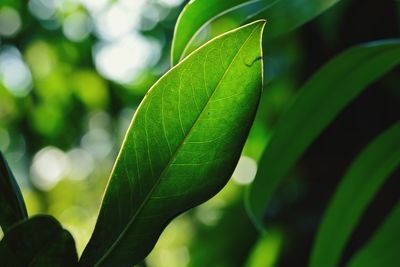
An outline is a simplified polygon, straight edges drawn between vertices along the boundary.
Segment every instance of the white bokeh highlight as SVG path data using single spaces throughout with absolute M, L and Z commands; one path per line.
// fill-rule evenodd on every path
M 249 157 L 245 156 L 241 156 L 238 163 L 236 168 L 232 176 L 232 179 L 239 184 L 243 185 L 250 184 L 255 178 L 257 171 L 257 164 L 255 160 Z

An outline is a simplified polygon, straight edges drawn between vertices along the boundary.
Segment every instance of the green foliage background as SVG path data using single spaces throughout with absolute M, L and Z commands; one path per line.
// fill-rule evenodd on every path
M 170 66 L 170 49 L 175 22 L 184 3 L 178 0 L 118 1 L 80 1 L 0 0 L 0 148 L 4 153 L 24 194 L 29 214 L 47 213 L 55 216 L 74 236 L 80 254 L 92 232 L 107 179 L 132 115 L 147 90 Z M 270 234 L 267 239 L 261 239 L 244 210 L 243 201 L 244 181 L 254 176 L 254 164 L 260 157 L 281 114 L 293 100 L 294 95 L 311 75 L 336 54 L 354 45 L 379 39 L 400 37 L 400 5 L 398 1 L 353 0 L 340 2 L 304 26 L 270 40 L 268 35 L 269 27 L 275 31 L 274 21 L 268 21 L 264 40 L 265 86 L 257 117 L 245 147 L 239 169 L 234 178 L 223 191 L 210 201 L 174 220 L 163 234 L 155 249 L 146 260 L 147 266 L 264 266 L 257 262 L 257 251 L 268 251 L 265 261 L 280 266 L 306 266 L 312 245 L 321 216 L 339 181 L 354 158 L 369 141 L 400 118 L 400 73 L 398 67 L 372 85 L 343 112 L 323 133 L 307 152 L 273 198 L 265 218 Z M 398 170 L 384 185 L 362 219 L 345 250 L 342 260 L 346 260 L 367 240 L 398 200 L 400 191 Z M 200 39 L 216 35 L 236 26 L 235 16 L 227 16 L 219 19 L 201 33 Z M 104 57 L 104 48 L 120 42 L 124 50 Z M 130 16 L 124 17 L 124 9 Z M 132 41 L 128 36 L 137 36 Z

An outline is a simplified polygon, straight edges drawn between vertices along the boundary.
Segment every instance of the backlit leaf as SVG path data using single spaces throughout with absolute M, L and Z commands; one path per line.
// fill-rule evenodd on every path
M 193 53 L 163 76 L 149 91 L 138 108 L 131 124 L 111 175 L 95 229 L 91 239 L 82 256 L 81 266 L 131 266 L 144 258 L 152 249 L 165 226 L 176 216 L 182 212 L 209 199 L 223 187 L 231 175 L 238 160 L 256 111 L 262 88 L 262 70 L 261 35 L 265 21 L 257 21 L 221 36 L 213 40 Z

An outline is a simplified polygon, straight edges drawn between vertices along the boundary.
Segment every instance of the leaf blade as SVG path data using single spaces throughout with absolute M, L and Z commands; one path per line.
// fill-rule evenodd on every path
M 400 219 L 400 204 L 397 204 L 379 228 L 363 247 L 359 249 L 349 262 L 348 267 L 378 267 L 380 266 L 393 267 L 400 265 L 400 254 L 398 253 L 400 249 L 400 229 L 398 226 Z
M 6 160 L 0 151 L 0 225 L 5 233 L 12 225 L 13 225 L 19 221 L 27 218 L 27 213 L 24 201 L 21 192 L 15 179 L 8 165 Z
M 292 105 L 282 116 L 276 127 L 269 143 L 260 160 L 258 172 L 254 181 L 248 188 L 245 200 L 248 213 L 259 230 L 263 231 L 263 215 L 272 196 L 283 178 L 295 164 L 302 154 L 319 134 L 324 130 L 343 108 L 347 105 L 365 89 L 367 85 L 375 81 L 400 63 L 400 40 L 387 40 L 363 45 L 348 49 L 327 63 L 309 79 L 303 87 Z M 296 133 L 296 138 L 293 138 L 293 133 Z
M 77 266 L 78 260 L 74 241 L 71 235 L 65 230 L 61 226 L 53 217 L 45 215 L 39 215 L 18 223 L 9 230 L 0 242 L 0 253 L 1 263 L 3 267 L 48 266 L 62 267 L 73 266 Z
M 194 36 L 199 32 L 202 27 L 215 18 L 228 11 L 239 7 L 242 5 L 252 2 L 258 2 L 263 0 L 233 0 L 229 1 L 219 0 L 194 0 L 187 3 L 179 16 L 174 31 L 171 52 L 171 59 L 172 65 L 177 64 L 181 59 L 187 45 Z
M 150 252 L 163 228 L 178 214 L 206 200 L 219 191 L 233 172 L 256 111 L 262 87 L 261 36 L 265 21 L 257 21 L 215 39 L 196 51 L 162 77 L 149 91 L 137 110 L 113 170 L 94 232 L 81 258 L 81 266 L 130 266 L 140 261 Z M 235 111 L 236 104 L 242 104 L 241 109 Z M 227 169 L 222 169 L 223 164 Z
M 400 124 L 399 122 L 374 139 L 357 157 L 348 170 L 339 185 L 324 215 L 317 234 L 312 252 L 309 266 L 314 267 L 323 265 L 328 267 L 337 266 L 348 239 L 368 205 L 386 180 L 390 175 L 400 164 L 400 143 L 398 142 L 400 135 Z
M 224 30 L 229 30 L 255 19 L 267 19 L 273 25 L 266 36 L 270 40 L 279 36 L 285 33 L 293 30 L 316 17 L 339 2 L 341 0 L 310 0 L 306 1 L 292 0 L 233 0 L 229 1 L 217 0 L 196 0 L 188 2 L 180 14 L 175 27 L 171 51 L 171 66 L 175 65 L 191 51 L 187 51 L 188 46 L 197 36 L 200 31 L 206 26 L 221 16 L 232 18 L 228 20 L 232 23 L 230 28 Z M 239 9 L 248 6 L 255 7 L 238 16 L 234 13 Z

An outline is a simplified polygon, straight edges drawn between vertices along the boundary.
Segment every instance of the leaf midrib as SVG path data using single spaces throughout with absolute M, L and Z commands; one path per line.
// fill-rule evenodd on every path
M 153 186 L 145 197 L 142 203 L 139 207 L 137 211 L 132 217 L 128 224 L 113 243 L 111 247 L 106 252 L 97 262 L 94 266 L 99 266 L 107 259 L 110 254 L 118 244 L 123 238 L 130 227 L 148 202 L 152 194 L 162 179 L 166 172 L 175 160 L 182 146 L 185 144 L 186 140 L 190 135 L 202 116 L 208 105 L 210 100 L 213 96 L 219 87 L 239 54 L 244 46 L 248 41 L 253 34 L 257 27 L 255 27 L 240 47 L 230 63 L 226 69 L 223 75 L 214 89 L 212 93 L 209 97 L 206 104 L 203 107 L 192 126 L 189 130 L 187 134 L 183 137 L 181 142 L 180 142 L 171 158 L 168 162 Z M 174 69 L 180 65 L 189 58 L 191 57 L 187 57 L 182 61 L 171 69 L 170 71 Z M 123 143 L 122 147 L 125 145 Z

